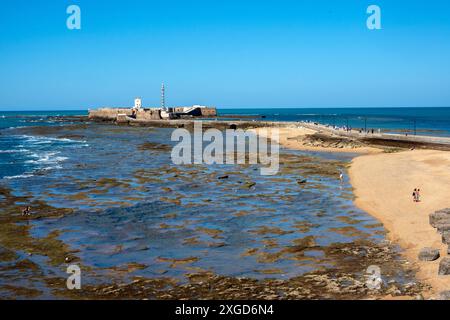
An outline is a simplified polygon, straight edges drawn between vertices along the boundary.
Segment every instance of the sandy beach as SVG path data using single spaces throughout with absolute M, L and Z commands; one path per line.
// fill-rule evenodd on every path
M 450 288 L 450 276 L 438 276 L 439 260 L 432 262 L 422 262 L 418 260 L 418 253 L 422 248 L 427 247 L 439 248 L 442 256 L 447 256 L 447 247 L 441 243 L 441 237 L 429 223 L 429 214 L 437 210 L 450 207 L 450 153 L 445 151 L 421 150 L 415 150 L 389 154 L 381 154 L 360 156 L 354 159 L 349 171 L 352 185 L 355 187 L 356 205 L 381 221 L 390 232 L 389 238 L 399 244 L 405 251 L 406 256 L 410 262 L 415 263 L 419 267 L 418 278 L 432 286 L 431 294 L 435 295 Z M 419 204 L 412 201 L 412 192 L 415 187 L 420 188 L 422 200 Z
M 317 133 L 315 130 L 304 127 L 293 127 L 291 128 L 281 127 L 276 129 L 279 133 L 279 144 L 286 148 L 298 150 L 313 151 L 343 152 L 352 153 L 352 152 L 366 154 L 380 153 L 382 151 L 378 148 L 363 146 L 359 146 L 344 144 L 340 148 L 332 147 L 326 147 L 323 143 L 319 146 L 312 146 L 311 142 L 308 138 Z M 272 137 L 271 132 L 274 128 L 270 127 L 265 127 L 263 128 L 258 128 L 252 130 L 259 135 Z
M 450 290 L 450 277 L 438 275 L 439 259 L 433 262 L 421 262 L 418 258 L 419 251 L 425 247 L 432 247 L 440 250 L 441 257 L 447 256 L 447 246 L 441 243 L 441 235 L 429 224 L 429 214 L 437 210 L 450 207 L 450 152 L 446 151 L 426 150 L 409 150 L 392 153 L 384 153 L 381 149 L 370 147 L 350 147 L 332 148 L 320 146 L 312 147 L 304 144 L 304 138 L 317 132 L 306 128 L 284 128 L 279 130 L 279 142 L 281 146 L 298 150 L 340 152 L 352 152 L 362 154 L 353 160 L 349 170 L 350 179 L 356 197 L 355 204 L 382 222 L 388 231 L 388 238 L 402 247 L 405 257 L 411 263 L 418 268 L 417 279 L 431 286 L 430 292 L 423 292 L 425 298 L 438 298 L 439 292 Z M 414 188 L 420 188 L 422 201 L 418 203 L 413 202 L 412 195 Z M 260 134 L 264 134 L 265 130 L 256 129 Z

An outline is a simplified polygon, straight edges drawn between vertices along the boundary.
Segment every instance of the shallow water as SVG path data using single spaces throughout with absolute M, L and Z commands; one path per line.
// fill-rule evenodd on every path
M 28 151 L 15 154 L 14 164 L 28 169 L 20 175 L 10 174 L 0 182 L 12 189 L 15 195 L 27 195 L 56 207 L 76 209 L 74 213 L 57 219 L 32 220 L 31 236 L 42 238 L 56 230 L 60 231 L 58 238 L 68 244 L 82 263 L 90 270 L 83 278 L 84 283 L 93 283 L 114 277 L 127 278 L 138 275 L 149 277 L 168 276 L 183 280 L 185 274 L 196 271 L 207 270 L 223 275 L 259 278 L 289 278 L 322 268 L 332 267 L 323 250 L 327 245 L 362 240 L 380 241 L 384 240 L 384 229 L 376 220 L 354 206 L 351 187 L 346 179 L 340 183 L 339 173 L 352 158 L 352 154 L 311 153 L 283 150 L 280 172 L 277 176 L 261 176 L 257 165 L 205 165 L 173 166 L 170 159 L 170 129 L 134 128 L 92 124 L 88 126 L 59 127 L 42 131 L 38 128 L 22 128 L 8 131 L 8 137 Z M 44 270 L 65 277 L 64 271 L 58 268 L 47 266 L 41 256 L 32 256 L 32 260 Z M 141 148 L 144 142 L 151 142 L 150 148 Z M 228 174 L 227 180 L 217 178 Z M 303 179 L 308 181 L 304 184 L 297 183 Z

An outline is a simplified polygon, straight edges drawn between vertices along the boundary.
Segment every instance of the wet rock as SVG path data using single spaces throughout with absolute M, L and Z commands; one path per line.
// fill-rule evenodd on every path
M 443 232 L 442 235 L 442 242 L 445 244 L 450 244 L 450 231 L 448 232 Z
M 438 222 L 440 223 L 436 224 L 436 227 L 439 233 L 447 232 L 450 231 L 450 222 Z
M 154 151 L 161 151 L 159 152 L 165 151 L 169 151 L 171 150 L 171 146 L 170 145 L 154 143 L 152 142 L 146 142 L 142 144 L 137 148 L 141 151 L 151 150 Z
M 439 267 L 439 275 L 450 275 L 450 258 L 445 258 L 441 260 Z
M 303 184 L 307 183 L 307 180 L 305 179 L 301 179 L 297 180 L 298 185 L 299 184 Z
M 437 227 L 438 224 L 441 224 L 445 222 L 450 224 L 450 208 L 449 210 L 445 209 L 447 210 L 442 210 L 434 212 L 435 213 L 430 214 L 429 219 L 430 224 L 434 227 Z
M 247 188 L 250 189 L 256 185 L 256 183 L 254 182 L 245 182 L 243 186 L 243 188 Z
M 437 249 L 430 248 L 426 247 L 421 250 L 419 254 L 419 260 L 422 261 L 433 261 L 437 260 L 440 256 L 439 250 Z
M 394 285 L 393 285 L 389 288 L 388 288 L 386 292 L 387 294 L 391 294 L 393 296 L 398 296 L 402 294 L 398 287 Z

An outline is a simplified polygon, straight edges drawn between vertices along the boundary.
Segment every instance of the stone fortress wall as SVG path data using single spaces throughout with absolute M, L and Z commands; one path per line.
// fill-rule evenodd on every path
M 89 110 L 89 119 L 94 120 L 114 121 L 121 122 L 129 121 L 131 119 L 140 121 L 153 120 L 160 120 L 164 118 L 161 115 L 161 109 L 157 108 L 101 108 L 97 109 Z M 213 107 L 172 107 L 172 112 L 175 116 L 184 114 L 186 110 L 190 110 L 190 113 L 185 115 L 196 117 L 217 117 L 217 110 Z

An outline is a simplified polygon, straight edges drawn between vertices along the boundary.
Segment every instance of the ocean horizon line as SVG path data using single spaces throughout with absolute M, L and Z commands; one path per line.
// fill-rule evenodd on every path
M 354 106 L 332 107 L 281 107 L 252 107 L 254 106 L 246 107 L 215 107 L 219 110 L 240 110 L 244 109 L 259 110 L 269 110 L 278 109 L 282 110 L 291 109 L 347 109 L 405 109 L 441 109 L 450 108 L 450 104 L 449 106 L 400 106 L 392 107 L 386 106 L 374 107 L 360 106 L 362 107 Z M 37 108 L 35 109 L 25 109 L 27 108 L 19 109 L 4 109 L 0 108 L 0 112 L 57 112 L 59 111 L 64 112 L 68 112 L 87 111 L 91 109 L 98 109 L 96 108 L 91 108 L 81 109 L 76 108 L 44 109 Z

